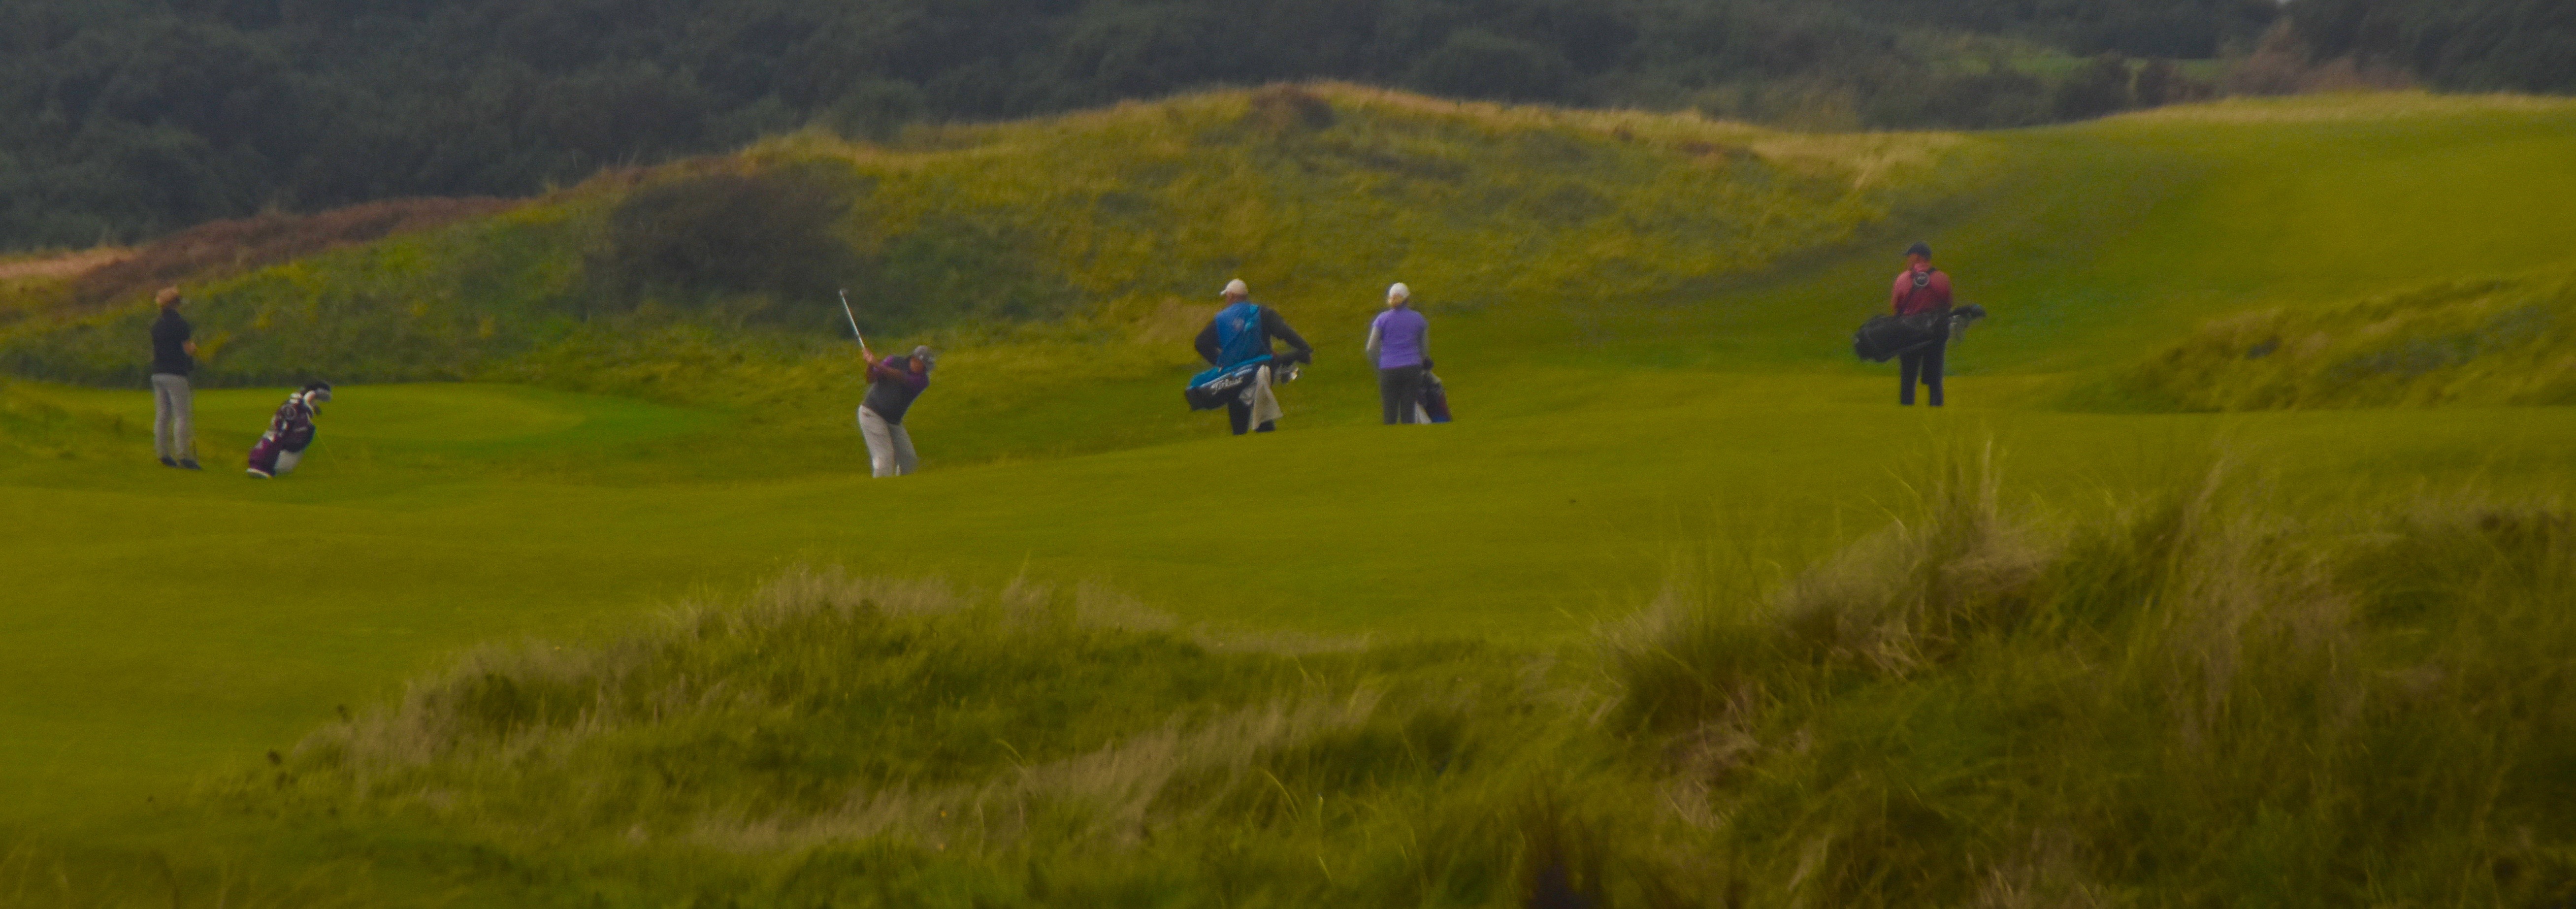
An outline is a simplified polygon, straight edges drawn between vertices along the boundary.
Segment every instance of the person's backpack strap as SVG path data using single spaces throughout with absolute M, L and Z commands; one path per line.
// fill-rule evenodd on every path
M 1911 285 L 1907 293 L 1906 306 L 1908 310 L 1916 310 L 1923 302 L 1923 296 L 1929 293 L 1933 271 L 1928 270 L 1910 271 Z

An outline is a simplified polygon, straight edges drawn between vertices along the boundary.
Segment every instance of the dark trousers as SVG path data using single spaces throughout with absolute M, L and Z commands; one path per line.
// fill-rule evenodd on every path
M 1938 407 L 1943 405 L 1943 374 L 1946 343 L 1936 342 L 1900 355 L 1900 405 L 1912 406 L 1915 399 L 1915 386 L 1918 380 L 1928 389 L 1928 406 Z
M 1240 400 L 1228 402 L 1228 415 L 1233 434 L 1242 435 L 1252 431 L 1263 432 L 1271 432 L 1275 430 L 1275 421 L 1264 421 L 1256 429 L 1250 426 L 1252 409 L 1250 404 Z
M 1386 425 L 1415 424 L 1417 410 L 1422 393 L 1425 370 L 1421 365 L 1388 369 L 1380 369 L 1378 373 L 1381 393 L 1383 420 Z

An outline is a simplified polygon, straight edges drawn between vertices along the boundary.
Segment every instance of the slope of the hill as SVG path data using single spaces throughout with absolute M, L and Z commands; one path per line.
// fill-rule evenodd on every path
M 2124 404 L 2212 410 L 2409 405 L 2561 405 L 2576 401 L 2576 360 L 2569 352 L 2571 326 L 2576 326 L 2576 287 L 2563 272 L 2508 279 L 2444 283 L 2343 306 L 2301 310 L 2265 309 L 2214 321 L 2185 339 L 2091 390 Z
M 739 409 L 800 439 L 839 429 L 831 402 L 857 384 L 835 291 L 846 286 L 863 325 L 884 350 L 928 339 L 952 350 L 940 391 L 955 418 L 995 427 L 1048 425 L 1067 394 L 1100 402 L 1150 400 L 1143 390 L 1191 360 L 1187 342 L 1224 280 L 1240 275 L 1326 348 L 1325 384 L 1360 381 L 1348 339 L 1388 283 L 1406 279 L 1448 330 L 1504 332 L 1492 343 L 1576 351 L 1662 333 L 1652 322 L 1713 305 L 1711 284 L 1883 225 L 1943 160 L 1973 164 L 1975 151 L 1946 135 L 1798 136 L 1685 117 L 1463 105 L 1330 85 L 1210 95 L 1039 122 L 947 130 L 895 148 L 851 145 L 805 133 L 724 158 L 603 180 L 491 217 L 192 286 L 203 361 L 197 383 L 498 379 Z M 109 384 L 140 383 L 130 341 L 151 315 L 140 302 L 105 313 L 30 320 L 0 331 L 0 365 L 30 377 Z M 982 437 L 951 452 L 968 460 L 1174 439 L 1184 417 L 1156 404 L 1081 428 Z
M 770 475 L 821 468 L 840 443 L 855 372 L 832 291 L 849 285 L 865 326 L 889 350 L 927 339 L 953 352 L 931 420 L 951 463 L 1101 450 L 1185 437 L 1201 423 L 1164 405 L 1212 287 L 1240 274 L 1324 347 L 1314 399 L 1341 402 L 1367 381 L 1351 343 L 1385 282 L 1407 280 L 1441 328 L 1444 373 L 1467 394 L 1514 413 L 1565 390 L 1529 380 L 1531 365 L 1843 369 L 1846 333 L 1873 309 L 1901 240 L 1930 237 L 1967 298 L 1998 313 L 1955 353 L 1955 373 L 2054 373 L 2116 368 L 2207 319 L 2241 311 L 2328 305 L 2443 281 L 2497 279 L 2572 258 L 2552 237 L 2558 213 L 2576 205 L 2576 174 L 2551 164 L 2576 149 L 2576 120 L 2566 102 L 2394 95 L 2214 104 L 2037 133 L 1800 137 L 1681 117 L 1459 105 L 1338 86 L 1213 95 L 1048 121 L 952 130 L 889 149 L 800 134 L 727 158 L 603 180 L 491 218 L 325 254 L 196 287 L 205 384 L 455 378 L 511 381 L 732 409 L 759 426 L 768 454 L 737 469 Z M 139 383 L 133 348 L 148 310 L 137 304 L 96 316 L 27 320 L 0 332 L 0 363 L 26 376 Z M 1315 418 L 1364 421 L 1365 406 L 1328 404 Z
M 2501 279 L 2576 261 L 2551 222 L 2576 199 L 2576 103 L 2519 97 L 2451 98 L 2404 93 L 2225 102 L 2130 115 L 2081 126 L 1975 137 L 1994 144 L 2010 181 L 1914 224 L 1929 237 L 1965 299 L 1996 312 L 1954 352 L 1952 363 L 1967 370 L 2062 373 L 2121 367 L 2213 318 L 2260 309 L 2336 306 L 2445 282 Z M 1896 268 L 1882 249 L 1869 249 L 1849 261 L 1770 272 L 1749 282 L 1714 312 L 1740 314 L 1712 339 L 1729 357 L 1834 359 L 1863 314 L 1884 304 L 1885 282 Z
M 810 132 L 765 144 L 740 155 L 608 178 L 498 217 L 203 284 L 192 313 L 208 343 L 202 377 L 209 385 L 281 380 L 309 372 L 376 381 L 469 377 L 593 323 L 622 317 L 649 329 L 656 313 L 695 323 L 834 338 L 836 288 L 850 288 L 866 328 L 884 334 L 1055 319 L 1127 328 L 1168 302 L 1204 302 L 1228 277 L 1246 277 L 1267 297 L 1340 314 L 1363 310 L 1388 281 L 1410 276 L 1436 307 L 1570 313 L 1688 301 L 1688 282 L 1762 266 L 1885 217 L 1889 193 L 1919 180 L 1955 138 L 1936 135 L 1805 137 L 1680 116 L 1598 114 L 1454 104 L 1339 85 L 1209 95 L 1044 121 L 944 130 L 892 148 L 849 145 Z M 136 381 L 122 342 L 150 313 L 142 308 L 14 330 L 4 348 L 11 368 L 30 377 L 97 383 Z

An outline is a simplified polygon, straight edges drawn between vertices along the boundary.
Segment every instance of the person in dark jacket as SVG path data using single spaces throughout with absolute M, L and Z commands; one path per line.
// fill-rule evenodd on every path
M 1899 317 L 1929 312 L 1948 313 L 1952 307 L 1952 290 L 1949 276 L 1931 266 L 1931 251 L 1927 243 L 1916 242 L 1906 252 L 1908 267 L 1896 277 L 1892 290 L 1892 308 Z M 1900 406 L 1911 406 L 1915 399 L 1915 387 L 1918 381 L 1927 389 L 1929 407 L 1943 407 L 1943 376 L 1949 321 L 1945 318 L 1936 320 L 1938 338 L 1934 342 L 1900 354 Z
M 197 348 L 192 339 L 192 326 L 177 312 L 184 301 L 176 287 L 165 287 L 155 296 L 160 313 L 149 329 L 154 355 L 149 379 L 155 400 L 154 442 L 161 465 L 192 470 L 201 469 L 195 456 L 193 432 L 193 399 L 189 379 L 194 367 Z
M 928 346 L 919 346 L 908 356 L 879 358 L 863 346 L 861 351 L 868 364 L 865 378 L 871 387 L 857 413 L 857 419 L 871 457 L 873 477 L 905 476 L 918 469 L 917 453 L 902 422 L 910 406 L 928 386 L 936 358 Z
M 1229 282 L 1222 293 L 1227 303 L 1195 339 L 1195 349 L 1209 364 L 1224 369 L 1263 356 L 1273 357 L 1275 363 L 1312 362 L 1312 347 L 1273 309 L 1250 301 L 1248 287 L 1240 278 Z M 1227 403 L 1230 425 L 1234 434 L 1275 431 L 1275 407 L 1266 382 L 1245 399 Z M 1273 340 L 1294 348 L 1286 357 L 1274 355 Z M 1256 421 L 1256 413 L 1264 403 L 1268 406 Z

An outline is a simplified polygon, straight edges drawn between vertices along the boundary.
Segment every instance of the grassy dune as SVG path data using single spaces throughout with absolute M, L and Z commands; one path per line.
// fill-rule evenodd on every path
M 9 585 L 0 651 L 0 894 L 72 905 L 542 902 L 669 903 L 712 892 L 816 896 L 868 872 L 921 899 L 1074 905 L 1152 890 L 1199 902 L 1496 904 L 1517 898 L 1543 842 L 1626 905 L 1724 895 L 1846 903 L 2240 902 L 2278 891 L 2397 903 L 2543 900 L 2568 833 L 2535 815 L 2566 719 L 2498 680 L 2566 631 L 2546 620 L 2575 411 L 2553 406 L 2547 342 L 2465 349 L 2416 391 L 2316 385 L 2316 364 L 2377 356 L 2376 337 L 2470 331 L 2549 296 L 2571 261 L 2555 229 L 2575 201 L 2576 107 L 2552 101 L 2401 96 L 2221 103 L 2051 130 L 1976 135 L 1792 136 L 1686 119 L 1461 105 L 1330 86 L 1191 98 L 1048 121 L 919 134 L 888 148 L 786 136 L 731 158 L 601 180 L 497 215 L 249 272 L 198 289 L 213 385 L 198 402 L 209 475 L 149 467 L 149 402 L 137 391 L 0 384 L 0 499 Z M 1062 310 L 918 308 L 884 346 L 934 339 L 950 351 L 913 421 L 929 470 L 899 483 L 865 480 L 850 414 L 859 386 L 827 311 L 749 295 L 648 295 L 582 321 L 604 226 L 630 192 L 713 173 L 817 170 L 869 187 L 834 233 L 888 286 L 923 288 L 997 266 Z M 1235 440 L 1176 400 L 1208 289 L 1240 272 L 1324 349 L 1279 435 Z M 1882 302 L 1893 249 L 1921 235 L 1993 318 L 1959 346 L 1947 412 L 1891 412 L 1885 370 L 1848 363 L 1848 331 Z M 1421 291 L 1462 423 L 1402 433 L 1380 428 L 1358 344 L 1378 287 L 1401 278 Z M 124 382 L 141 314 L 129 309 L 0 327 L 0 362 L 35 376 Z M 302 473 L 259 485 L 230 472 L 293 372 L 481 381 L 345 386 Z M 1942 450 L 1994 440 L 2013 483 L 1984 508 L 2012 545 L 1984 550 L 1933 482 Z M 1118 591 L 1177 624 L 1092 623 L 1002 589 Z M 971 848 L 917 815 L 975 803 L 1061 806 L 1045 828 L 984 826 Z M 1087 667 L 1018 656 L 1048 647 L 1131 668 L 1064 689 L 1064 711 L 1024 703 L 1022 684 Z M 996 685 L 984 707 L 915 701 L 869 665 Z M 1472 773 L 1425 775 L 1417 723 L 1451 723 Z M 2215 690 L 2211 659 L 2317 646 L 2352 660 L 2267 662 Z M 2191 493 L 2212 450 L 2273 491 Z M 1955 596 L 1868 573 L 1892 551 L 1929 577 L 1973 574 Z M 947 642 L 908 665 L 828 659 L 895 639 Z M 752 592 L 795 565 L 839 565 L 859 580 Z M 645 773 L 655 749 L 708 757 L 689 785 Z M 967 738 L 1027 726 L 1040 752 L 1009 761 Z M 952 776 L 905 781 L 899 764 L 944 743 Z M 2251 325 L 2283 333 L 2283 352 L 2246 361 L 2234 347 Z M 633 718 L 669 691 L 694 711 L 666 729 Z M 1326 795 L 1261 803 L 1258 770 Z M 612 689 L 619 713 L 586 721 L 564 703 Z M 2495 504 L 2417 507 L 2424 495 L 2465 487 Z M 872 695 L 806 711 L 807 683 Z M 2424 729 L 2484 756 L 2397 747 Z M 1089 771 L 1154 748 L 1156 773 Z M 706 610 L 657 627 L 643 616 L 685 598 Z M 2165 560 L 2115 579 L 2076 577 L 2119 560 Z M 877 747 L 824 729 L 911 729 Z M 2398 808 L 2456 822 L 2396 831 Z M 2337 333 L 2367 315 L 2392 333 Z M 2320 331 L 2315 361 L 2286 343 Z
M 2301 310 L 2263 309 L 2210 323 L 2184 341 L 2109 383 L 2105 393 L 2173 408 L 2227 410 L 2270 408 L 2474 404 L 2565 404 L 2576 397 L 2576 375 L 2566 354 L 2570 317 L 2576 315 L 2576 285 L 2561 273 L 2442 284 L 2344 306 Z

